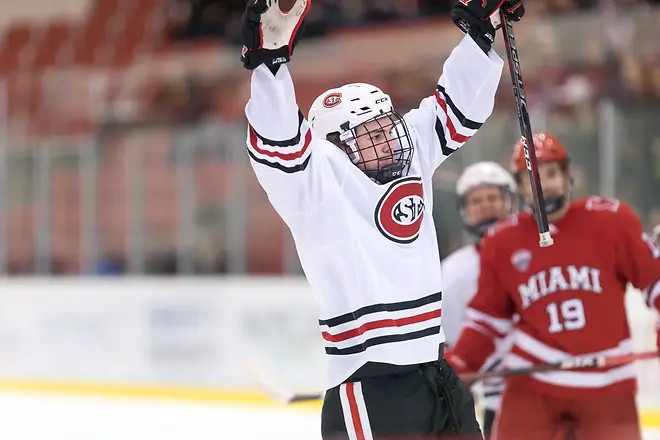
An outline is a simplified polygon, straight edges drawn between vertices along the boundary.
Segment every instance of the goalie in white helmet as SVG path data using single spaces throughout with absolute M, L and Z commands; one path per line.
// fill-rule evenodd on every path
M 249 125 L 247 148 L 255 174 L 273 206 L 291 230 L 305 275 L 318 301 L 320 328 L 327 356 L 327 384 L 320 426 L 323 439 L 436 438 L 447 435 L 473 439 L 481 438 L 471 394 L 442 357 L 444 336 L 441 325 L 442 285 L 438 247 L 433 219 L 432 176 L 438 166 L 477 131 L 491 114 L 504 63 L 491 47 L 496 31 L 490 19 L 502 10 L 513 20 L 523 16 L 522 0 L 460 1 L 452 11 L 452 20 L 466 34 L 445 62 L 436 88 L 417 107 L 403 116 L 396 112 L 389 96 L 375 86 L 357 83 L 325 91 L 313 102 L 307 121 L 297 105 L 293 81 L 286 65 L 299 38 L 301 26 L 312 0 L 298 0 L 287 14 L 280 12 L 277 0 L 249 0 L 243 20 L 243 65 L 252 72 L 250 100 L 245 108 Z
M 499 165 L 493 162 L 478 162 L 467 167 L 457 181 L 456 190 L 460 214 L 464 227 L 473 237 L 475 242 L 458 249 L 442 261 L 442 269 L 444 277 L 443 314 L 443 326 L 449 351 L 458 339 L 467 306 L 476 293 L 478 283 L 480 261 L 479 252 L 480 241 L 489 228 L 502 219 L 512 214 L 516 208 L 517 186 L 511 175 Z M 499 408 L 505 381 L 501 379 L 490 379 L 474 386 L 474 390 L 480 397 L 481 406 L 484 410 L 482 427 L 487 440 L 490 435 L 496 412 Z M 509 342 L 505 341 L 497 352 L 484 366 L 484 370 L 494 370 L 500 367 L 502 356 L 506 353 Z

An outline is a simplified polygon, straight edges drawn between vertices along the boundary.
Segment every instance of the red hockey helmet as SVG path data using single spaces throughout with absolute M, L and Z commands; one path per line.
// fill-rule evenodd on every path
M 570 160 L 567 150 L 559 140 L 547 132 L 533 134 L 533 140 L 537 161 L 537 163 L 559 162 L 564 169 L 566 169 Z M 510 169 L 513 174 L 517 174 L 527 168 L 525 155 L 522 138 L 515 146 L 514 153 L 511 160 Z

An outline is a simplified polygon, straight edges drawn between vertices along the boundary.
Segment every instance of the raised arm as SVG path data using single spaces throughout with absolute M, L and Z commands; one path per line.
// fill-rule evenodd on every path
M 587 205 L 588 209 L 612 210 L 613 227 L 617 230 L 617 244 L 616 251 L 618 271 L 626 281 L 642 291 L 643 298 L 647 306 L 658 313 L 656 320 L 657 348 L 660 353 L 660 243 L 653 237 L 654 233 L 650 235 L 643 231 L 640 221 L 630 207 L 616 200 L 611 200 L 592 197 Z
M 503 62 L 491 47 L 495 37 L 496 29 L 491 22 L 490 18 L 492 14 L 499 15 L 500 6 L 513 20 L 519 20 L 524 14 L 523 0 L 485 0 L 480 1 L 458 2 L 451 14 L 453 21 L 466 35 L 453 51 L 445 63 L 434 94 L 424 99 L 418 108 L 413 110 L 406 115 L 406 120 L 414 127 L 419 139 L 419 153 L 424 165 L 432 172 L 445 159 L 470 139 L 493 112 L 495 95 L 501 78 Z
M 289 61 L 298 38 L 298 32 L 310 5 L 309 0 L 299 0 L 288 14 L 281 13 L 277 0 L 258 0 L 248 2 L 243 19 L 243 42 L 242 60 L 245 68 L 253 71 L 251 81 L 251 96 L 245 110 L 248 122 L 247 149 L 251 164 L 261 185 L 267 193 L 272 204 L 281 215 L 301 213 L 312 206 L 318 186 L 315 182 L 311 163 L 314 140 L 310 126 L 301 113 L 297 104 L 293 82 L 285 63 Z
M 587 205 L 587 209 L 604 209 L 603 206 L 613 211 L 612 217 L 614 225 L 618 232 L 618 238 L 616 252 L 618 269 L 625 279 L 635 287 L 641 290 L 645 301 L 648 306 L 660 313 L 660 247 L 649 234 L 645 233 L 638 218 L 629 206 L 618 201 L 592 197 Z
M 248 122 L 247 148 L 251 163 L 259 181 L 276 208 L 285 205 L 287 209 L 302 209 L 306 204 L 301 198 L 308 194 L 312 183 L 310 162 L 312 153 L 312 130 L 297 106 L 292 80 L 286 66 L 281 66 L 275 75 L 264 64 L 254 70 L 251 81 L 251 96 L 245 111 Z M 293 204 L 300 205 L 294 208 Z

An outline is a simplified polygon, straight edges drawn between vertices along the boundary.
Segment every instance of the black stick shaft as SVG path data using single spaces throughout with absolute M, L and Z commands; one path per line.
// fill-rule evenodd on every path
M 545 201 L 538 171 L 538 166 L 533 139 L 533 134 L 527 106 L 522 74 L 512 22 L 501 12 L 500 14 L 507 56 L 512 82 L 513 89 L 526 161 L 527 168 L 532 188 L 535 216 L 539 233 L 541 247 L 548 247 L 554 243 L 549 230 L 549 225 L 545 208 Z

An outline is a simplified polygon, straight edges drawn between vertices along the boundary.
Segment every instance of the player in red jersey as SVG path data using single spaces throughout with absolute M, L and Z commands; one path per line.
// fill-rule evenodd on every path
M 478 290 L 466 313 L 467 320 L 458 341 L 447 359 L 461 372 L 478 371 L 504 335 L 513 332 L 513 348 L 504 363 L 509 368 L 517 368 L 584 355 L 632 353 L 633 348 L 624 302 L 627 282 L 640 289 L 648 306 L 660 310 L 660 249 L 643 230 L 636 216 L 628 206 L 617 200 L 594 197 L 570 201 L 572 182 L 567 151 L 556 138 L 545 132 L 534 136 L 541 180 L 546 200 L 546 210 L 555 242 L 550 248 L 539 248 L 534 213 L 526 211 L 497 224 L 483 241 Z M 640 440 L 641 436 L 635 398 L 636 384 L 634 364 L 614 368 L 547 372 L 508 378 L 494 437 L 500 440 L 572 438 L 579 440 Z M 528 204 L 532 197 L 522 144 L 517 143 L 512 161 L 512 169 Z

